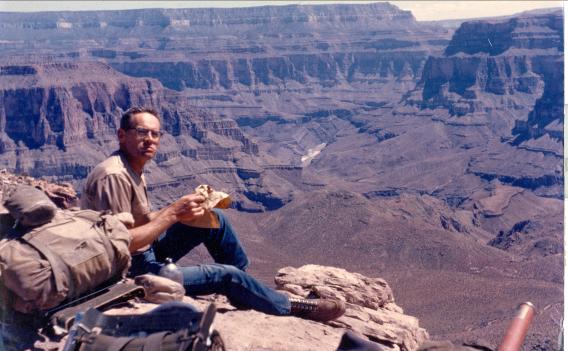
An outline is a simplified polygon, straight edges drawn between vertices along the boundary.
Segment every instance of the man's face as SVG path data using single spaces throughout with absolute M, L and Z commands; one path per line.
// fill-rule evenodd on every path
M 144 112 L 136 114 L 132 117 L 129 130 L 119 129 L 118 134 L 119 141 L 121 148 L 127 155 L 131 159 L 138 161 L 146 162 L 155 156 L 160 140 L 160 123 L 158 119 L 149 113 Z

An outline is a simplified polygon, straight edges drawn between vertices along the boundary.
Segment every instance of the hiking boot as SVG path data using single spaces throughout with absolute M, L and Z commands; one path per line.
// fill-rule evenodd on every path
M 307 319 L 324 322 L 332 320 L 337 318 L 344 314 L 345 310 L 345 303 L 339 300 L 325 299 L 302 299 L 290 298 L 291 308 L 291 315 Z

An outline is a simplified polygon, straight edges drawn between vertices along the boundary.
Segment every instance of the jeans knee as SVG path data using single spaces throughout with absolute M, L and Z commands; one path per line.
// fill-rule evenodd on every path
M 243 281 L 244 281 L 244 275 L 247 275 L 243 271 L 234 266 L 230 265 L 220 265 L 221 275 L 223 276 L 223 280 L 229 280 L 234 283 L 239 283 Z
M 246 270 L 250 264 L 250 262 L 248 258 L 248 255 L 247 257 L 245 253 L 243 256 L 241 265 L 238 267 L 242 272 L 246 271 Z
M 219 221 L 220 226 L 223 227 L 227 220 L 228 219 L 226 217 L 224 213 L 218 209 L 215 208 L 211 210 L 216 214 L 216 215 Z
M 248 274 L 234 266 L 230 265 L 216 265 L 218 277 L 222 283 L 224 287 L 225 293 L 239 287 L 245 287 L 249 286 L 249 278 Z

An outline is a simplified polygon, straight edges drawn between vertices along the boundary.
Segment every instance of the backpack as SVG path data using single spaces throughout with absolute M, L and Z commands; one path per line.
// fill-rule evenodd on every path
M 117 217 L 110 214 L 87 210 L 78 211 L 56 210 L 48 222 L 35 227 L 21 225 L 22 220 L 27 223 L 34 221 L 25 220 L 27 214 L 19 211 L 12 221 L 17 220 L 14 229 L 6 226 L 10 221 L 5 218 L 0 219 L 3 232 L 8 231 L 8 238 L 0 244 L 0 278 L 8 304 L 15 310 L 24 313 L 44 311 L 57 306 L 66 300 L 73 299 L 112 279 L 119 279 L 125 275 L 130 265 L 130 256 L 128 248 L 130 240 L 130 235 L 127 228 Z M 26 202 L 46 195 L 36 189 L 40 194 L 31 192 L 19 202 Z M 27 206 L 14 206 L 21 209 Z M 19 193 L 17 189 L 12 198 Z
M 26 227 L 36 227 L 49 222 L 55 215 L 57 208 L 55 204 L 41 191 L 33 187 L 24 185 L 17 187 L 15 192 L 4 202 L 4 206 L 8 209 L 11 215 L 16 221 L 16 225 L 20 225 Z
M 77 320 L 71 329 L 63 350 L 95 351 L 105 351 L 109 350 L 122 351 L 224 351 L 225 347 L 223 341 L 218 332 L 211 328 L 216 311 L 215 304 L 210 304 L 204 312 L 199 312 L 190 304 L 179 302 L 168 302 L 145 314 L 131 315 L 107 315 L 95 309 L 89 309 Z

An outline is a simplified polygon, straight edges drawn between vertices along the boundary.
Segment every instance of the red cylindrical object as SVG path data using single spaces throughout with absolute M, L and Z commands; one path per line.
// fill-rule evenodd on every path
M 535 308 L 533 304 L 529 302 L 526 302 L 519 305 L 517 314 L 510 323 L 502 342 L 497 351 L 519 351 L 523 343 L 535 313 Z

